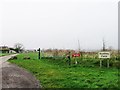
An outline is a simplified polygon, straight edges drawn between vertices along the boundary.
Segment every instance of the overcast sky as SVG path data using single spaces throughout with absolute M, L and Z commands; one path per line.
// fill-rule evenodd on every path
M 22 43 L 26 49 L 35 49 L 40 47 L 43 48 L 48 48 L 69 49 L 78 49 L 78 41 L 79 39 L 81 49 L 87 50 L 92 49 L 101 49 L 102 47 L 102 39 L 104 38 L 106 43 L 106 47 L 112 46 L 116 50 L 118 46 L 118 1 L 120 0 L 1 0 L 0 3 L 0 34 L 1 40 L 0 45 L 6 45 L 12 47 L 13 47 L 15 43 Z

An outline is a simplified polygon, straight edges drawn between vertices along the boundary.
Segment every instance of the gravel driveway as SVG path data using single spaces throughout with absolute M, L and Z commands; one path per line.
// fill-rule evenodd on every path
M 10 58 L 12 57 L 10 56 L 15 56 L 18 54 L 13 54 L 15 55 L 3 56 L 5 57 L 0 57 L 0 89 L 3 88 L 40 88 L 41 86 L 39 85 L 39 81 L 37 80 L 36 79 L 33 75 L 22 68 L 21 68 L 16 65 L 12 64 L 6 61 Z

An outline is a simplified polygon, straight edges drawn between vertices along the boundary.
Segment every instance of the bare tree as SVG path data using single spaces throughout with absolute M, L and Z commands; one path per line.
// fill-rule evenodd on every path
M 101 50 L 105 51 L 106 49 L 105 41 L 103 37 L 103 49 Z
M 23 45 L 20 43 L 16 43 L 14 46 L 15 51 L 18 53 L 22 52 L 24 49 Z

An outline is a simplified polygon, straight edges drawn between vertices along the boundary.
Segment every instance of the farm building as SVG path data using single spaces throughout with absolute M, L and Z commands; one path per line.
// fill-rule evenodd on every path
M 6 46 L 0 46 L 0 53 L 9 53 L 10 49 Z

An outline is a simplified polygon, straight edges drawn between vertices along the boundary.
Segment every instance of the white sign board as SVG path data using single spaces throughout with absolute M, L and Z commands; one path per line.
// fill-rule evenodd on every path
M 99 58 L 110 58 L 110 52 L 99 52 Z

